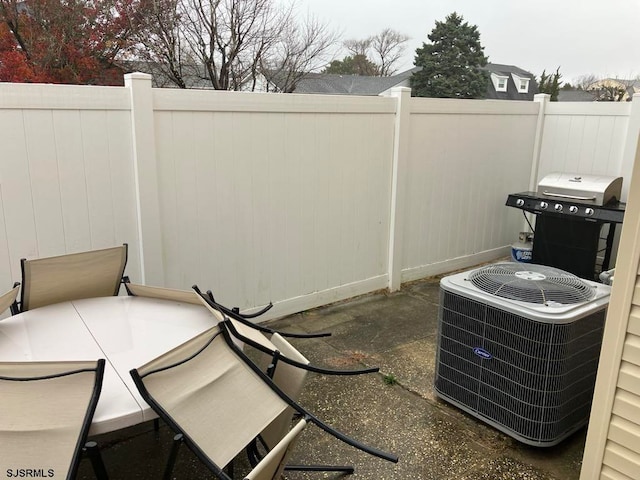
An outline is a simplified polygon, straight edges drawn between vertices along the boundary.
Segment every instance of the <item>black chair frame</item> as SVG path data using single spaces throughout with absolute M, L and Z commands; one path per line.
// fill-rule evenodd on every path
M 343 369 L 331 369 L 310 364 L 305 364 L 289 358 L 283 355 L 277 350 L 272 350 L 239 333 L 232 322 L 228 321 L 224 323 L 232 336 L 240 340 L 246 344 L 272 357 L 272 361 L 270 368 L 275 369 L 275 365 L 280 361 L 301 369 L 320 374 L 344 376 L 350 376 L 373 373 L 379 372 L 379 367 L 372 367 L 361 369 Z
M 229 331 L 230 322 L 228 319 L 220 323 L 221 329 L 212 339 L 197 352 L 191 356 L 175 364 L 175 366 L 185 363 L 194 358 L 211 344 L 214 338 L 221 334 L 229 348 L 263 381 L 283 400 L 296 412 L 306 420 L 341 441 L 353 447 L 371 455 L 394 463 L 398 463 L 398 456 L 363 444 L 342 433 L 328 425 L 292 399 L 275 384 L 268 375 L 250 360 L 234 342 Z M 166 424 L 176 433 L 163 478 L 169 480 L 171 477 L 179 446 L 183 443 L 219 478 L 223 480 L 234 480 L 222 468 L 210 461 L 197 445 L 179 426 L 172 418 L 153 398 L 146 389 L 141 377 L 135 368 L 130 373 L 137 388 L 143 398 Z M 148 372 L 145 376 L 156 372 Z M 164 370 L 172 367 L 165 367 Z
M 10 311 L 11 315 L 16 315 L 21 312 L 20 311 L 20 305 L 17 299 L 16 297 L 16 299 L 12 304 L 10 307 Z M 21 283 L 19 282 L 15 282 L 12 288 L 14 288 L 21 285 Z
M 284 332 L 250 322 L 249 319 L 255 318 L 269 311 L 274 306 L 271 302 L 260 311 L 250 314 L 241 314 L 238 307 L 229 308 L 216 302 L 211 290 L 208 290 L 204 295 L 196 284 L 191 287 L 213 308 L 215 308 L 224 314 L 245 325 L 260 331 L 266 334 L 270 334 L 277 333 L 286 338 L 318 338 L 331 336 L 331 332 L 309 333 L 305 334 Z

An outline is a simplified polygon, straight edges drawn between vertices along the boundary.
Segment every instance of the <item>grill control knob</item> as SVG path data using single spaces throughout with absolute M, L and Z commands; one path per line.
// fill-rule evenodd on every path
M 543 202 L 540 203 L 540 209 L 547 209 L 548 205 L 548 203 L 543 201 Z
M 559 212 L 561 212 L 563 209 L 563 205 L 561 204 L 555 204 L 554 209 Z
M 585 210 L 585 214 L 589 216 L 591 216 L 595 213 L 594 210 L 595 209 L 590 208 L 586 208 Z
M 524 206 L 525 202 L 523 199 L 517 199 L 516 202 L 516 206 L 520 207 Z
M 571 214 L 572 213 L 577 213 L 578 211 L 578 207 L 576 206 L 570 206 L 569 210 Z

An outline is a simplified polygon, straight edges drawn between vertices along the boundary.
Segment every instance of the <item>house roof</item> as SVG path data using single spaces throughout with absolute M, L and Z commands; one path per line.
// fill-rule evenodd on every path
M 634 94 L 640 92 L 640 79 L 627 79 L 609 78 L 605 78 L 595 82 L 587 88 L 589 91 L 596 91 L 605 87 L 610 87 L 612 86 L 624 89 L 626 93 L 624 95 L 622 99 L 630 102 Z
M 511 65 L 489 63 L 483 68 L 488 72 L 499 76 L 508 77 L 507 84 L 507 90 L 504 92 L 498 92 L 495 87 L 492 81 L 488 82 L 487 92 L 485 98 L 490 99 L 517 100 L 523 100 L 528 101 L 533 100 L 534 95 L 538 93 L 538 86 L 534 75 L 531 73 L 518 67 Z M 512 75 L 530 79 L 528 92 L 524 93 L 519 92 Z
M 503 75 L 504 76 L 508 76 L 513 73 L 521 77 L 535 78 L 533 74 L 516 66 L 510 65 L 499 64 L 491 63 L 487 63 L 484 69 L 490 72 Z
M 349 75 L 310 73 L 299 80 L 294 91 L 300 93 L 358 95 L 378 95 L 394 86 L 407 85 L 410 78 L 413 73 L 420 70 L 420 67 L 415 67 L 395 75 L 388 77 Z M 534 93 L 538 93 L 534 75 L 516 66 L 489 63 L 483 68 L 488 71 L 503 76 L 509 77 L 507 92 L 496 92 L 492 82 L 488 82 L 486 98 L 495 99 L 526 100 L 533 100 Z M 518 93 L 512 74 L 531 79 L 531 85 L 528 93 Z
M 377 95 L 409 79 L 416 68 L 413 68 L 393 76 L 386 77 L 372 76 L 331 74 L 311 73 L 307 74 L 296 84 L 295 93 L 335 94 L 352 95 Z
M 640 79 L 630 79 L 608 78 L 604 78 L 597 82 L 595 82 L 596 84 L 609 83 L 619 84 L 624 87 L 640 88 Z
M 588 91 L 582 90 L 565 90 L 561 89 L 558 93 L 558 102 L 586 102 L 595 101 L 595 97 L 593 93 Z

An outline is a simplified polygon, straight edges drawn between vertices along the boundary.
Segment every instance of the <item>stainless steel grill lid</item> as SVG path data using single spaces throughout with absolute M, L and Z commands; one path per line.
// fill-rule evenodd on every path
M 622 177 L 618 177 L 599 175 L 584 175 L 572 173 L 563 173 L 555 172 L 546 176 L 539 182 L 537 192 L 538 195 L 550 198 L 574 200 L 578 202 L 601 206 L 612 202 L 619 201 L 621 196 L 622 182 Z

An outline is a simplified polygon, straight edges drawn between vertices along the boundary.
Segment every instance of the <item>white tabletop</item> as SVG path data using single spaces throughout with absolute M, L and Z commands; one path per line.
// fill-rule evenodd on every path
M 215 325 L 216 320 L 204 306 L 140 297 L 121 296 L 89 299 L 72 301 L 31 310 L 0 321 L 0 361 L 37 361 L 90 360 L 103 358 L 107 360 L 102 390 L 89 434 L 99 434 L 127 427 L 154 418 L 155 414 L 141 397 L 128 372 Z

